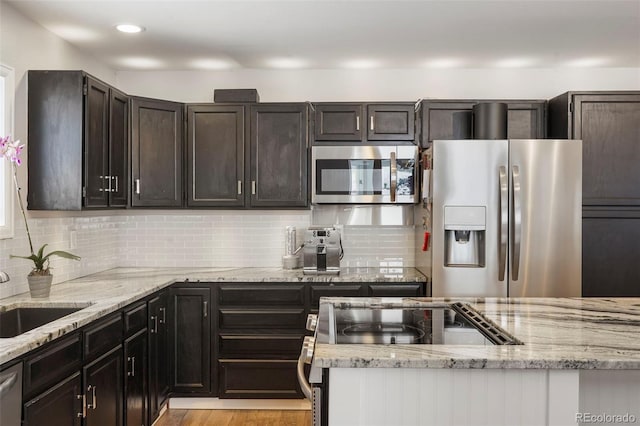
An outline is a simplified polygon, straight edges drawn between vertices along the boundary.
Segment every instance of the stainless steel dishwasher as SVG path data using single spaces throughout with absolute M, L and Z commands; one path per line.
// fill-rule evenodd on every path
M 22 363 L 19 363 L 1 372 L 0 373 L 0 425 L 5 426 L 19 426 L 21 422 L 22 392 Z

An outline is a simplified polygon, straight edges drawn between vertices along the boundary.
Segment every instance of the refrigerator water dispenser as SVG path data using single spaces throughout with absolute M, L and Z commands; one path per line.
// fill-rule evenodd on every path
M 444 230 L 445 234 L 444 243 L 444 265 L 450 267 L 475 267 L 480 268 L 485 266 L 485 254 L 486 210 L 485 206 L 444 206 Z

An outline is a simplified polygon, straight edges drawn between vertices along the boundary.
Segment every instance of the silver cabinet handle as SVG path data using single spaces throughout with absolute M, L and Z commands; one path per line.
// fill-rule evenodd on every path
M 208 317 L 208 301 L 204 301 L 203 304 L 203 317 L 206 318 Z
M 132 358 L 133 357 L 127 357 L 127 361 L 128 363 L 131 362 Z M 132 376 L 132 374 L 127 368 L 127 376 Z
M 87 403 L 87 408 L 94 409 L 94 411 L 97 407 L 96 388 L 96 386 L 88 385 L 87 390 L 87 392 L 91 392 L 92 394 L 92 401 L 91 403 Z
M 499 242 L 499 267 L 498 271 L 499 275 L 499 281 L 504 281 L 506 272 L 506 264 L 508 236 L 508 184 L 507 171 L 505 166 L 500 166 L 499 171 L 500 207 L 499 213 L 500 217 L 500 225 L 498 238 Z
M 158 329 L 158 318 L 157 316 L 153 316 L 152 318 L 154 323 L 153 329 L 153 333 L 156 333 L 157 335 Z
M 356 130 L 359 131 L 360 129 L 360 120 L 359 116 L 356 116 Z
M 111 178 L 115 180 L 115 189 L 111 191 L 117 193 L 119 192 L 119 187 L 118 176 L 114 176 Z
M 135 192 L 136 194 L 140 194 L 140 179 L 136 179 L 135 182 Z
M 237 182 L 237 194 L 240 195 L 242 194 L 242 182 L 243 181 L 239 180 Z
M 80 395 L 76 395 L 76 398 L 82 401 L 81 413 L 77 413 L 77 417 L 80 418 L 86 418 L 87 411 L 86 400 L 86 395 L 84 394 Z
M 513 216 L 513 224 L 514 232 L 512 233 L 513 243 L 512 268 L 512 279 L 515 281 L 519 279 L 519 274 L 521 243 L 522 221 L 521 190 L 521 184 L 519 168 L 518 166 L 512 166 Z
M 166 308 L 162 307 L 158 309 L 162 314 L 162 318 L 160 320 L 160 324 L 165 324 L 166 322 Z
M 256 193 L 256 182 L 254 179 L 252 182 L 252 195 L 255 195 Z
M 135 377 L 135 357 L 132 357 L 131 360 L 131 370 L 132 368 L 131 375 L 133 377 Z
M 397 180 L 397 168 L 396 153 L 391 151 L 390 156 L 390 165 L 391 179 L 390 186 L 391 184 L 390 193 L 390 200 L 392 203 L 396 202 Z
M 374 129 L 374 117 L 372 114 L 370 117 L 370 130 L 373 131 Z

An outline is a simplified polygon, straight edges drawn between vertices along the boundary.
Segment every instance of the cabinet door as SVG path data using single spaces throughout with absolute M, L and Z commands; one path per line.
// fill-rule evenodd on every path
M 211 354 L 210 288 L 181 288 L 171 288 L 171 313 L 170 318 L 172 346 L 172 388 L 175 393 L 208 393 L 211 388 L 211 376 L 210 372 Z
M 361 141 L 363 138 L 363 104 L 317 104 L 315 107 L 315 141 Z
M 574 106 L 573 137 L 583 140 L 583 205 L 634 206 L 640 206 L 640 168 L 637 163 L 640 155 L 640 96 L 640 92 L 634 94 L 625 94 L 573 95 Z
M 25 426 L 40 426 L 44 425 L 57 426 L 81 426 L 82 418 L 82 389 L 80 371 L 48 389 L 44 392 L 36 396 L 24 404 L 24 420 L 22 424 Z
M 640 297 L 640 286 L 637 281 L 640 276 L 640 219 L 640 211 L 629 212 L 619 211 L 600 212 L 593 218 L 587 211 L 583 215 L 582 297 Z
M 251 207 L 304 207 L 308 205 L 307 173 L 307 104 L 281 104 L 279 105 L 257 105 L 251 107 L 251 138 L 250 159 Z
M 428 148 L 434 140 L 473 139 L 473 106 L 480 102 L 489 102 L 488 100 L 436 100 L 434 101 L 422 101 L 422 127 L 421 144 L 422 148 Z M 546 106 L 545 101 L 511 101 L 491 100 L 490 102 L 506 102 L 508 106 L 508 122 L 507 137 L 513 139 L 537 139 L 546 137 Z
M 415 108 L 413 104 L 406 105 L 400 104 L 396 105 L 380 104 L 371 104 L 367 106 L 367 139 L 378 141 L 413 141 L 415 129 Z
M 84 203 L 85 207 L 107 207 L 109 198 L 108 187 L 109 189 L 108 162 L 109 154 L 108 150 L 109 134 L 109 87 L 87 76 L 86 81 L 85 110 L 85 130 L 84 153 L 85 159 L 84 182 L 85 192 Z
M 165 101 L 133 98 L 131 103 L 132 115 L 131 125 L 132 129 L 132 199 L 131 203 L 133 207 L 181 207 L 183 201 L 182 166 L 183 160 L 182 135 L 183 131 L 182 104 Z
M 187 111 L 188 191 L 187 206 L 244 206 L 245 192 L 244 181 L 245 106 L 209 105 L 189 105 Z
M 112 207 L 126 207 L 128 202 L 128 191 L 129 187 L 128 172 L 128 160 L 129 120 L 128 97 L 124 94 L 112 88 L 110 92 L 110 116 L 109 123 L 110 127 L 109 138 L 109 177 L 110 181 L 107 187 L 110 189 L 109 194 L 109 205 Z
M 125 367 L 124 371 L 125 385 L 124 395 L 125 399 L 125 413 L 126 425 L 142 426 L 150 424 L 147 421 L 147 402 L 148 398 L 147 389 L 148 372 L 147 363 L 147 330 L 144 329 L 139 332 L 124 342 L 124 355 Z
M 122 346 L 120 345 L 83 368 L 84 389 L 87 400 L 87 412 L 85 420 L 85 426 L 119 426 L 123 424 L 123 363 Z
M 157 417 L 161 407 L 168 395 L 169 389 L 169 357 L 167 310 L 168 302 L 168 292 L 161 292 L 158 296 L 149 301 L 149 366 L 150 422 L 151 424 Z

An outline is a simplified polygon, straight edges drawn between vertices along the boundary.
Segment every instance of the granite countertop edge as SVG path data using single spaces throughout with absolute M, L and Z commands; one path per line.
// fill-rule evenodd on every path
M 0 300 L 0 312 L 19 307 L 79 307 L 79 311 L 12 338 L 0 338 L 0 365 L 10 362 L 14 359 L 103 317 L 175 283 L 188 281 L 192 283 L 218 282 L 259 283 L 304 283 L 365 282 L 408 283 L 428 281 L 426 277 L 414 268 L 343 268 L 340 275 L 304 275 L 302 269 L 286 270 L 279 268 L 255 268 L 221 267 L 219 268 L 115 268 L 53 285 L 50 297 L 41 299 L 31 298 L 28 292 Z

